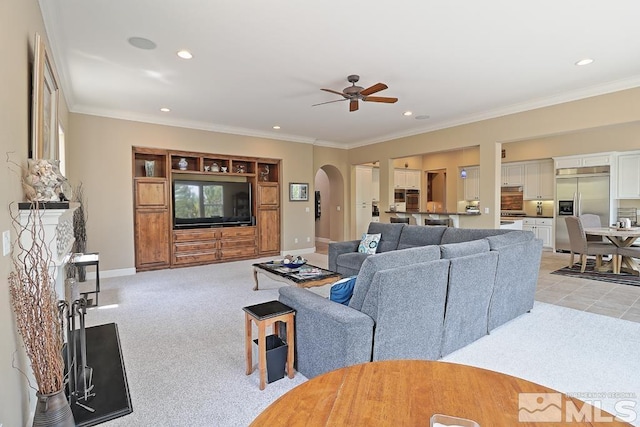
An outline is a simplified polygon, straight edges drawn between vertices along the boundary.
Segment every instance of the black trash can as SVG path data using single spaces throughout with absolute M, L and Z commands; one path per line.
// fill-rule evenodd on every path
M 268 384 L 283 378 L 285 374 L 285 368 L 287 361 L 288 345 L 278 336 L 274 334 L 266 336 L 266 357 L 267 379 Z M 258 339 L 254 339 L 254 343 L 258 345 Z

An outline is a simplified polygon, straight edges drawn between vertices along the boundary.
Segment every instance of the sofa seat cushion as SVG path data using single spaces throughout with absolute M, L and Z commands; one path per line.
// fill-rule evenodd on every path
M 342 254 L 336 258 L 337 271 L 343 274 L 342 271 L 355 271 L 354 275 L 360 270 L 361 266 L 365 259 L 371 255 L 363 253 L 357 252 L 348 253 Z
M 381 234 L 381 238 L 378 246 L 377 253 L 392 251 L 396 250 L 399 242 L 400 235 L 405 224 L 397 223 L 392 224 L 390 223 L 380 223 L 370 222 L 368 229 L 367 234 Z
M 486 239 L 480 239 L 466 242 L 445 244 L 439 246 L 441 253 L 441 258 L 445 259 L 449 259 L 483 253 L 485 252 L 489 252 L 490 248 L 489 243 Z
M 441 226 L 427 227 L 416 225 L 405 225 L 400 235 L 397 250 L 430 245 L 438 245 L 441 243 L 442 235 L 447 227 Z
M 440 259 L 440 250 L 438 246 L 427 246 L 423 247 L 411 248 L 399 251 L 392 251 L 368 256 L 364 261 L 359 271 L 354 290 L 353 296 L 348 306 L 361 311 L 363 302 L 368 292 L 374 275 L 377 271 L 406 266 L 413 264 L 431 261 Z

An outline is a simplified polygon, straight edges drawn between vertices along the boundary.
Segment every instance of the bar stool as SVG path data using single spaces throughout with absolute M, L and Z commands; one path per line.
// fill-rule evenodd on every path
M 280 321 L 285 324 L 287 336 L 286 342 L 288 346 L 287 363 L 287 371 L 289 379 L 294 377 L 294 320 L 295 310 L 279 301 L 275 300 L 259 304 L 245 307 L 243 307 L 245 314 L 245 340 L 246 362 L 246 375 L 250 375 L 253 371 L 252 354 L 252 322 L 256 323 L 258 327 L 258 365 L 260 376 L 260 390 L 264 390 L 265 386 L 266 368 L 267 363 L 266 330 L 268 326 L 272 326 L 273 330 L 273 334 L 278 335 Z
M 98 299 L 100 290 L 99 267 L 99 252 L 95 252 L 91 253 L 73 253 L 69 260 L 69 264 L 76 267 L 96 266 L 96 286 L 95 290 L 86 292 L 81 292 L 81 294 L 87 301 L 87 307 L 93 307 L 98 305 Z M 90 299 L 88 297 L 89 294 L 95 294 L 95 303 Z

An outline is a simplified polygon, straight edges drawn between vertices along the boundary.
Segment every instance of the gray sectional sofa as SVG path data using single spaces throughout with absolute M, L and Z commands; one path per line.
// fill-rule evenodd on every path
M 353 242 L 343 242 L 330 245 L 329 253 L 335 255 L 329 267 L 347 274 L 358 273 L 353 294 L 348 306 L 336 303 L 306 289 L 285 286 L 279 289 L 279 300 L 296 309 L 296 359 L 298 371 L 309 378 L 337 368 L 374 360 L 401 359 L 435 360 L 480 338 L 496 327 L 530 310 L 533 306 L 543 241 L 534 238 L 533 233 L 524 231 L 413 226 L 402 224 L 372 224 L 368 227 L 371 232 L 383 232 L 378 254 L 361 257 L 348 256 L 356 252 L 339 251 L 347 247 L 353 247 Z

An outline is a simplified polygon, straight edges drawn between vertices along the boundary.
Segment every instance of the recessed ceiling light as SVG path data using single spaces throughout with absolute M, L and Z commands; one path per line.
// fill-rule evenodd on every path
M 405 116 L 411 116 L 413 113 L 410 111 L 406 111 L 402 114 Z
M 151 50 L 156 48 L 157 46 L 154 42 L 148 39 L 140 37 L 130 37 L 128 40 L 129 44 L 137 48 L 148 50 Z
M 420 120 L 430 119 L 429 118 L 431 117 L 428 115 L 419 115 L 415 116 L 415 119 Z
M 585 58 L 576 62 L 575 65 L 580 66 L 586 65 L 590 64 L 594 62 L 594 60 L 590 58 Z
M 183 59 L 192 59 L 193 57 L 192 53 L 187 50 L 181 50 L 177 52 L 177 54 L 178 56 Z
M 172 110 L 168 109 L 170 108 L 164 107 L 159 109 L 161 110 L 159 111 L 164 112 L 169 112 Z
M 278 130 L 281 128 L 279 125 L 275 125 L 274 124 L 273 129 Z

